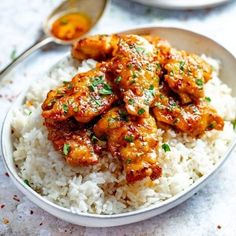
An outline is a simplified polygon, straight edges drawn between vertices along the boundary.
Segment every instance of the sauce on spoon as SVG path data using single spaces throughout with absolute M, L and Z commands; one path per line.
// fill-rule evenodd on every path
M 53 23 L 51 29 L 51 33 L 56 37 L 63 40 L 72 40 L 77 38 L 89 31 L 91 24 L 90 18 L 85 14 L 83 13 L 77 13 L 73 12 L 75 13 L 68 13 L 56 19 Z

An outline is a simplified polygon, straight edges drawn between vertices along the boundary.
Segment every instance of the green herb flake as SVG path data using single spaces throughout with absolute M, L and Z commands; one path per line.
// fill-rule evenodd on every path
M 134 99 L 129 99 L 128 101 L 129 105 L 134 105 L 135 102 Z
M 119 110 L 120 119 L 123 121 L 127 121 L 126 122 L 129 120 L 128 117 L 127 112 L 123 110 Z
M 161 65 L 158 63 L 157 62 L 156 66 L 159 71 L 161 69 Z
M 113 93 L 111 86 L 107 84 L 103 84 L 103 88 L 99 90 L 99 94 L 104 95 L 109 95 Z
M 171 151 L 171 150 L 168 144 L 164 143 L 163 145 L 162 143 L 162 149 L 166 152 Z
M 119 76 L 113 81 L 117 84 L 119 84 L 119 82 L 123 79 L 121 78 L 123 77 Z
M 150 85 L 149 90 L 154 90 L 154 85 Z
M 179 66 L 180 70 L 182 70 L 183 72 L 185 63 L 184 61 L 180 61 Z
M 67 113 L 69 109 L 68 108 L 67 104 L 62 104 L 62 106 L 64 113 Z
M 68 154 L 70 151 L 70 145 L 68 144 L 64 144 L 63 149 L 63 153 L 64 155 L 68 155 Z
M 134 79 L 138 77 L 138 75 L 135 71 L 133 72 L 132 73 L 132 78 L 134 78 Z
M 126 164 L 130 164 L 132 161 L 131 157 L 130 159 L 129 157 L 126 161 Z
M 236 128 L 236 119 L 232 121 L 231 122 L 233 126 L 234 131 Z
M 32 111 L 29 111 L 28 114 L 29 117 L 32 113 Z
M 201 79 L 196 79 L 196 84 L 200 87 L 204 86 L 203 85 L 203 80 Z
M 141 115 L 145 113 L 145 110 L 142 108 L 141 107 L 138 111 L 138 115 Z
M 216 124 L 215 122 L 213 123 L 210 124 L 210 126 L 209 124 L 207 128 L 210 129 L 214 129 L 214 128 Z
M 31 187 L 28 179 L 25 179 L 24 182 L 27 186 Z
M 95 143 L 100 140 L 94 135 L 92 135 L 91 140 L 94 144 Z
M 95 90 L 94 86 L 93 85 L 89 85 L 88 87 L 90 91 L 90 92 L 94 92 Z
M 135 48 L 136 50 L 139 54 L 143 54 L 145 51 L 145 49 L 141 47 L 137 47 Z
M 205 97 L 205 101 L 210 102 L 211 102 L 211 98 L 209 97 Z
M 15 60 L 16 58 L 16 54 L 17 52 L 15 48 L 14 48 L 11 53 L 10 56 L 11 60 Z
M 126 135 L 124 138 L 124 140 L 130 143 L 134 141 L 134 139 L 133 135 Z
M 172 71 L 170 71 L 170 76 L 174 76 L 174 72 Z

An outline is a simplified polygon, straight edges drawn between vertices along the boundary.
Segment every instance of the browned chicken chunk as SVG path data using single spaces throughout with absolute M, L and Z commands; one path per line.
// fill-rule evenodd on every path
M 117 97 L 114 93 L 110 83 L 107 78 L 106 74 L 97 68 L 96 68 L 87 72 L 78 74 L 73 78 L 71 82 L 65 82 L 65 85 L 49 92 L 45 101 L 42 106 L 43 111 L 42 114 L 43 117 L 53 119 L 57 121 L 62 121 L 67 119 L 73 116 L 77 121 L 85 123 L 91 121 L 95 117 L 108 109 L 115 100 L 117 100 Z
M 135 35 L 124 35 L 120 36 L 114 35 L 116 36 L 102 36 L 100 37 L 96 36 L 86 39 L 84 39 L 74 45 L 72 50 L 72 54 L 75 58 L 80 59 L 90 58 L 99 59 L 112 58 L 103 63 L 101 67 L 105 67 L 110 74 L 113 82 L 119 89 L 125 103 L 128 113 L 136 116 L 147 117 L 149 114 L 149 107 L 152 103 L 155 95 L 158 89 L 159 77 L 160 70 L 159 63 L 154 61 L 154 47 L 145 38 Z
M 54 148 L 64 154 L 67 163 L 73 166 L 83 165 L 87 165 L 96 164 L 98 161 L 98 156 L 95 152 L 94 147 L 90 139 L 90 135 L 88 130 L 84 129 L 77 121 L 73 119 L 69 119 L 65 121 L 57 121 L 50 119 L 46 119 L 44 123 L 48 129 L 48 139 L 52 141 Z
M 157 128 L 155 120 L 151 115 L 147 118 L 141 118 L 134 116 L 129 115 L 125 109 L 121 107 L 115 107 L 106 113 L 102 117 L 94 127 L 95 134 L 99 137 L 106 136 L 108 141 L 108 149 L 114 157 L 118 157 L 122 161 L 126 175 L 126 178 L 129 183 L 142 179 L 148 176 L 152 179 L 158 178 L 161 174 L 161 168 L 157 165 L 158 154 Z
M 211 80 L 212 72 L 211 66 L 207 63 L 200 57 L 194 54 L 189 54 L 184 51 L 179 51 L 175 49 L 171 49 L 170 58 L 166 63 L 165 66 L 167 73 L 164 77 L 170 88 L 180 96 L 182 103 L 186 104 L 194 101 L 198 101 L 199 99 L 204 97 L 204 85 L 210 78 Z
M 162 84 L 160 87 L 160 93 L 156 100 L 153 110 L 153 112 L 158 122 L 159 122 L 163 125 L 168 125 L 180 131 L 188 134 L 193 137 L 202 135 L 207 130 L 217 129 L 218 130 L 222 130 L 224 126 L 224 122 L 222 118 L 218 115 L 214 108 L 213 108 L 203 99 L 197 103 L 193 103 L 185 105 L 182 105 L 180 101 L 176 97 L 176 95 L 171 92 L 167 85 Z

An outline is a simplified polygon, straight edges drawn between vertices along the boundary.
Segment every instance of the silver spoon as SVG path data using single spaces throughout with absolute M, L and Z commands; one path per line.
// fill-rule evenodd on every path
M 35 43 L 23 52 L 16 58 L 7 66 L 0 72 L 0 80 L 18 64 L 21 62 L 32 53 L 49 43 L 52 42 L 63 45 L 67 45 L 71 44 L 79 38 L 71 40 L 63 40 L 55 37 L 51 32 L 51 28 L 53 23 L 60 17 L 66 14 L 71 13 L 77 13 L 75 12 L 85 13 L 89 18 L 91 23 L 90 30 L 86 34 L 91 30 L 99 20 L 103 14 L 109 1 L 110 0 L 66 0 L 60 5 L 55 9 L 53 11 L 47 18 L 43 25 L 43 34 L 41 38 Z

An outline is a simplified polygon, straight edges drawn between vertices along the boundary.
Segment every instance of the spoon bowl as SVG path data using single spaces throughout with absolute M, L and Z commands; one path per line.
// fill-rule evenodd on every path
M 85 13 L 88 17 L 90 20 L 91 25 L 90 26 L 90 30 L 79 38 L 80 38 L 84 36 L 91 31 L 91 30 L 101 18 L 106 8 L 108 1 L 109 0 L 101 0 L 97 1 L 91 0 L 68 0 L 66 1 L 65 1 L 60 5 L 49 15 L 44 23 L 44 31 L 45 35 L 46 35 L 53 38 L 53 41 L 59 44 L 67 45 L 72 43 L 78 40 L 78 38 L 70 40 L 63 40 L 58 38 L 53 35 L 51 31 L 52 25 L 58 18 L 69 13 Z
M 27 57 L 37 50 L 46 45 L 52 42 L 63 45 L 69 45 L 91 32 L 91 31 L 102 16 L 110 0 L 101 0 L 97 1 L 93 0 L 66 0 L 61 3 L 57 8 L 53 10 L 51 14 L 48 16 L 43 25 L 43 29 L 44 33 L 37 42 L 28 48 L 17 57 L 8 65 L 0 72 L 0 81 L 4 78 L 7 73 L 11 71 L 15 66 L 21 62 Z M 88 31 L 84 34 L 78 37 L 71 40 L 63 40 L 58 38 L 53 35 L 51 31 L 52 25 L 58 18 L 69 13 L 82 13 L 86 15 L 90 20 L 90 27 Z

